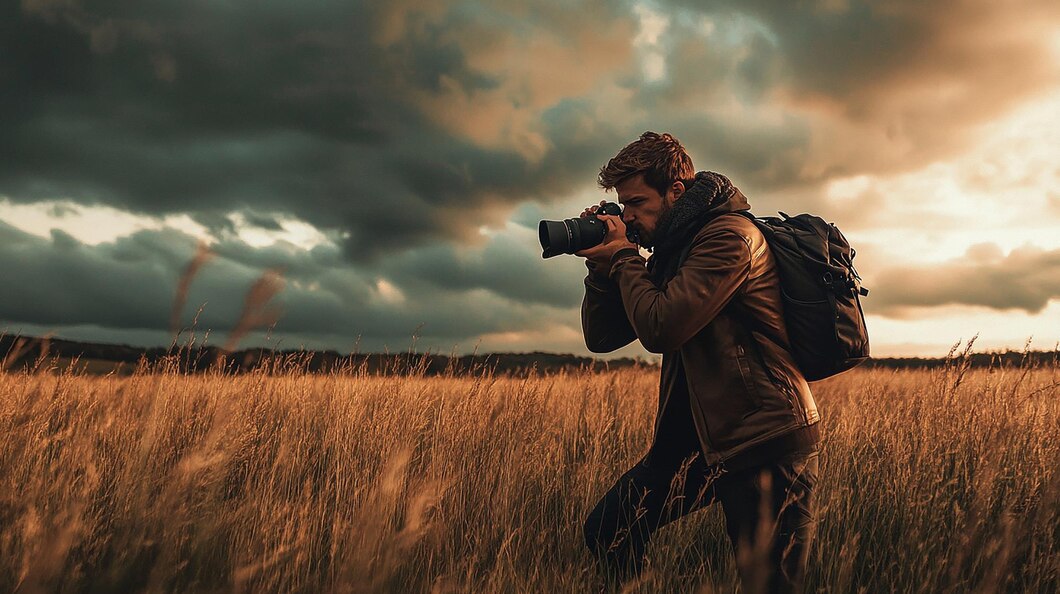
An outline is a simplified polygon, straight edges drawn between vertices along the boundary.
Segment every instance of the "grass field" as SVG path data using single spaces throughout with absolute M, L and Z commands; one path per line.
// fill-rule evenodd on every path
M 645 452 L 657 399 L 657 369 L 645 368 L 594 374 L 563 373 L 522 379 L 501 377 L 384 377 L 356 373 L 304 375 L 293 367 L 279 374 L 187 375 L 163 369 L 143 370 L 129 377 L 95 377 L 65 373 L 0 373 L 0 592 L 230 591 L 245 592 L 595 592 L 595 576 L 580 531 L 584 516 L 613 481 Z M 856 370 L 814 386 L 827 436 L 822 451 L 819 522 L 808 578 L 811 592 L 1056 592 L 1060 585 L 1060 369 L 968 370 L 959 359 L 945 369 L 930 371 Z M 650 551 L 648 574 L 630 592 L 731 592 L 736 586 L 733 562 L 720 511 L 715 506 L 661 530 Z

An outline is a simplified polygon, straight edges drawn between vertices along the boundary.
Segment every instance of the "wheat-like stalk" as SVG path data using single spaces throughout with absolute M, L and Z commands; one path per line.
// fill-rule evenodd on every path
M 645 452 L 656 406 L 657 373 L 648 368 L 595 373 L 568 372 L 519 378 L 491 374 L 375 376 L 353 366 L 318 376 L 305 373 L 293 357 L 246 374 L 181 372 L 179 365 L 144 364 L 130 377 L 92 377 L 74 371 L 8 372 L 0 376 L 0 591 L 483 592 L 584 592 L 599 587 L 580 533 L 583 517 L 613 481 Z M 1043 592 L 1057 589 L 1060 510 L 1060 393 L 1057 368 L 966 370 L 956 358 L 950 368 L 932 371 L 857 370 L 815 385 L 827 435 L 822 450 L 818 529 L 808 577 L 812 592 Z M 649 551 L 648 570 L 628 591 L 733 591 L 734 561 L 719 509 L 714 506 L 660 530 Z

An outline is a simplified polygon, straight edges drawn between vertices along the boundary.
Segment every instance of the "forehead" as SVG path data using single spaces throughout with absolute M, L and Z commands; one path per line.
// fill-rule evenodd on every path
M 660 196 L 657 191 L 649 186 L 645 183 L 643 174 L 638 174 L 620 181 L 615 187 L 617 194 L 619 204 L 638 197 L 654 197 L 659 198 Z

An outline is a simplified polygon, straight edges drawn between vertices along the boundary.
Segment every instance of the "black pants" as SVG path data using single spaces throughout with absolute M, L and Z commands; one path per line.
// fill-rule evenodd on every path
M 810 453 L 793 453 L 761 466 L 718 474 L 717 469 L 705 466 L 698 451 L 689 458 L 662 464 L 656 457 L 649 466 L 646 456 L 619 479 L 596 505 L 583 526 L 586 543 L 606 575 L 624 581 L 641 573 L 646 546 L 657 529 L 685 515 L 718 501 L 722 504 L 728 534 L 736 559 L 743 592 L 800 592 L 815 525 L 814 493 L 818 472 L 818 454 L 816 450 Z

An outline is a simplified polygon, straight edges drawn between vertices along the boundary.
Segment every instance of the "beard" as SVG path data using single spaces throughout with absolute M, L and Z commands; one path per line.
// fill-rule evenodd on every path
M 649 230 L 638 229 L 638 243 L 641 247 L 648 248 L 654 248 L 658 238 L 657 234 L 660 230 L 664 230 L 669 224 L 673 203 L 664 200 L 660 212 L 653 229 Z

